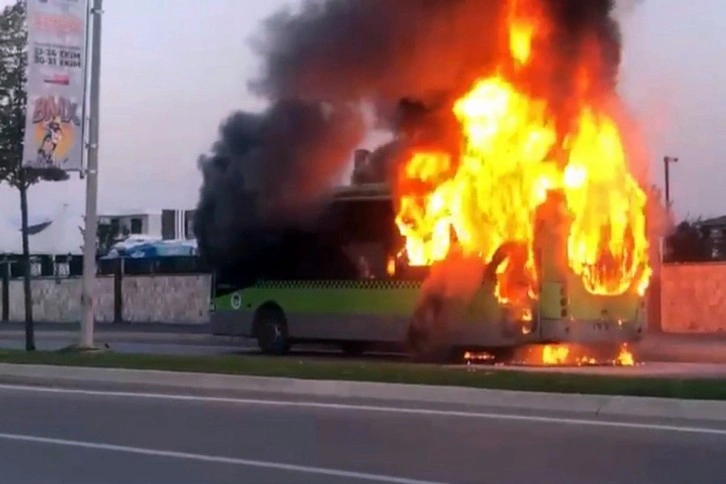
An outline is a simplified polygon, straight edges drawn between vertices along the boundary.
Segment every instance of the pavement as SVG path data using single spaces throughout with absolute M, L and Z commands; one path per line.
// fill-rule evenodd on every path
M 693 363 L 713 363 L 726 364 L 726 334 L 720 333 L 705 333 L 701 334 L 685 333 L 648 333 L 641 342 L 635 346 L 636 353 L 645 361 L 686 362 Z
M 97 345 L 102 347 L 108 345 L 115 351 L 127 353 L 199 355 L 227 354 L 231 353 L 256 350 L 256 345 L 254 341 L 239 338 L 212 336 L 209 324 L 144 323 L 140 324 L 120 323 L 97 323 L 95 327 L 95 340 Z M 34 322 L 36 348 L 40 350 L 57 350 L 78 342 L 78 336 L 80 332 L 79 323 L 44 323 Z M 2 322 L 0 326 L 0 348 L 15 349 L 24 349 L 24 324 L 19 322 Z
M 7 383 L 8 364 L 0 368 L 0 429 L 0 461 L 4 482 L 57 484 L 203 483 L 207 484 L 268 483 L 326 483 L 469 484 L 492 482 L 557 484 L 565 482 L 622 484 L 647 483 L 718 482 L 726 471 L 722 448 L 726 443 L 726 419 L 705 421 L 653 416 L 626 417 L 585 412 L 585 406 L 563 400 L 547 409 L 532 410 L 510 405 L 516 396 L 523 403 L 532 397 L 514 392 L 469 393 L 468 400 L 447 401 L 462 394 L 424 387 L 408 392 L 395 387 L 381 394 L 380 387 L 337 386 L 328 381 L 324 391 L 305 382 L 284 382 L 277 387 L 235 376 L 239 384 L 216 387 L 186 378 L 186 387 L 170 385 L 166 376 L 152 371 L 154 383 L 133 382 L 113 370 L 98 370 L 94 378 L 54 379 L 53 385 Z

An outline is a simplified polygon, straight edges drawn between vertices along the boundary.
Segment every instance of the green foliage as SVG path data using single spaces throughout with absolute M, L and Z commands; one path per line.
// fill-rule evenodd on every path
M 714 248 L 714 242 L 710 239 L 708 231 L 700 228 L 701 218 L 693 220 L 685 220 L 678 224 L 674 232 L 668 236 L 666 240 L 667 250 L 665 262 L 700 262 L 712 260 L 712 252 Z
M 106 254 L 119 239 L 127 236 L 130 234 L 130 230 L 126 227 L 121 227 L 120 231 L 111 224 L 107 224 L 99 223 L 97 229 L 98 251 L 102 254 Z
M 4 8 L 0 14 L 0 179 L 19 189 L 24 189 L 40 180 L 57 181 L 68 179 L 68 175 L 60 169 L 44 170 L 21 169 L 21 165 L 25 130 L 25 118 L 27 103 L 26 81 L 27 59 L 27 33 L 25 1 L 19 0 Z

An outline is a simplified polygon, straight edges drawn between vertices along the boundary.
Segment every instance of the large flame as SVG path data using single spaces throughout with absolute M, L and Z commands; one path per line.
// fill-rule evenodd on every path
M 508 49 L 494 74 L 478 80 L 452 107 L 459 128 L 461 150 L 457 153 L 428 149 L 413 150 L 399 178 L 397 224 L 406 242 L 405 253 L 410 265 L 428 265 L 446 258 L 453 243 L 457 243 L 468 255 L 477 254 L 487 264 L 503 244 L 512 243 L 524 249 L 519 259 L 509 257 L 498 269 L 497 295 L 502 302 L 536 297 L 538 277 L 534 256 L 537 213 L 551 192 L 560 192 L 568 215 L 565 252 L 570 269 L 581 278 L 586 289 L 594 295 L 619 295 L 629 291 L 644 292 L 650 277 L 646 231 L 646 194 L 631 173 L 620 127 L 612 111 L 592 95 L 591 82 L 594 67 L 584 60 L 578 68 L 568 114 L 568 122 L 563 123 L 548 98 L 531 94 L 517 83 L 518 73 L 540 55 L 533 42 L 547 28 L 535 0 L 512 0 L 507 17 Z

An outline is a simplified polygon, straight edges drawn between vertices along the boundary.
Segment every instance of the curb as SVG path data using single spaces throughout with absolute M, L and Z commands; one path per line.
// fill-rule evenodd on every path
M 238 345 L 242 348 L 241 338 L 217 336 L 192 333 L 172 333 L 116 331 L 103 331 L 97 333 L 95 339 L 101 343 L 106 342 L 110 344 L 119 343 L 162 344 L 217 346 L 225 346 Z M 44 331 L 36 333 L 36 341 L 62 341 L 73 340 L 77 338 L 76 334 L 60 330 L 54 331 Z M 24 338 L 24 332 L 13 330 L 0 331 L 0 341 L 15 341 Z
M 726 401 L 684 400 L 661 398 L 529 392 L 418 385 L 277 378 L 181 372 L 77 367 L 61 367 L 45 365 L 18 365 L 3 363 L 0 367 L 0 380 L 9 383 L 34 383 L 51 385 L 101 383 L 148 385 L 178 389 L 242 391 L 323 398 L 384 400 L 394 402 L 409 402 L 436 404 L 454 404 L 485 407 L 502 411 L 564 412 L 574 414 L 584 414 L 590 418 L 642 418 L 726 422 Z

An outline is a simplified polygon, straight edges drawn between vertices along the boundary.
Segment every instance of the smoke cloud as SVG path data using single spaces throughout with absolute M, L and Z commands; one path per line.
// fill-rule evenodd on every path
M 267 239 L 287 226 L 303 226 L 313 221 L 314 209 L 321 201 L 326 189 L 335 185 L 345 167 L 343 162 L 349 158 L 351 146 L 359 142 L 364 133 L 364 125 L 359 112 L 350 106 L 286 101 L 277 103 L 261 114 L 241 112 L 231 115 L 220 127 L 220 139 L 213 147 L 212 154 L 200 157 L 199 164 L 204 178 L 194 224 L 201 253 L 212 263 L 235 259 L 239 253 L 265 244 Z
M 307 215 L 349 166 L 352 152 L 365 135 L 364 105 L 374 107 L 378 127 L 407 131 L 421 124 L 452 126 L 447 120 L 452 101 L 468 89 L 475 79 L 490 73 L 497 55 L 508 46 L 502 22 L 509 2 L 502 0 L 309 0 L 298 10 L 286 9 L 268 18 L 251 44 L 263 60 L 261 74 L 249 84 L 252 91 L 270 101 L 270 108 L 262 113 L 236 113 L 224 122 L 211 154 L 200 159 L 203 182 L 194 226 L 202 252 L 210 261 L 224 261 L 263 239 L 258 235 L 314 219 Z M 602 80 L 611 86 L 616 82 L 620 56 L 620 38 L 617 22 L 612 18 L 614 0 L 544 0 L 539 3 L 554 21 L 552 32 L 544 41 L 556 46 L 557 57 L 533 68 L 551 86 L 565 85 L 563 79 L 572 79 L 573 54 L 593 56 L 601 66 Z M 586 50 L 588 45 L 607 46 L 596 50 Z M 397 153 L 388 145 L 385 153 Z

